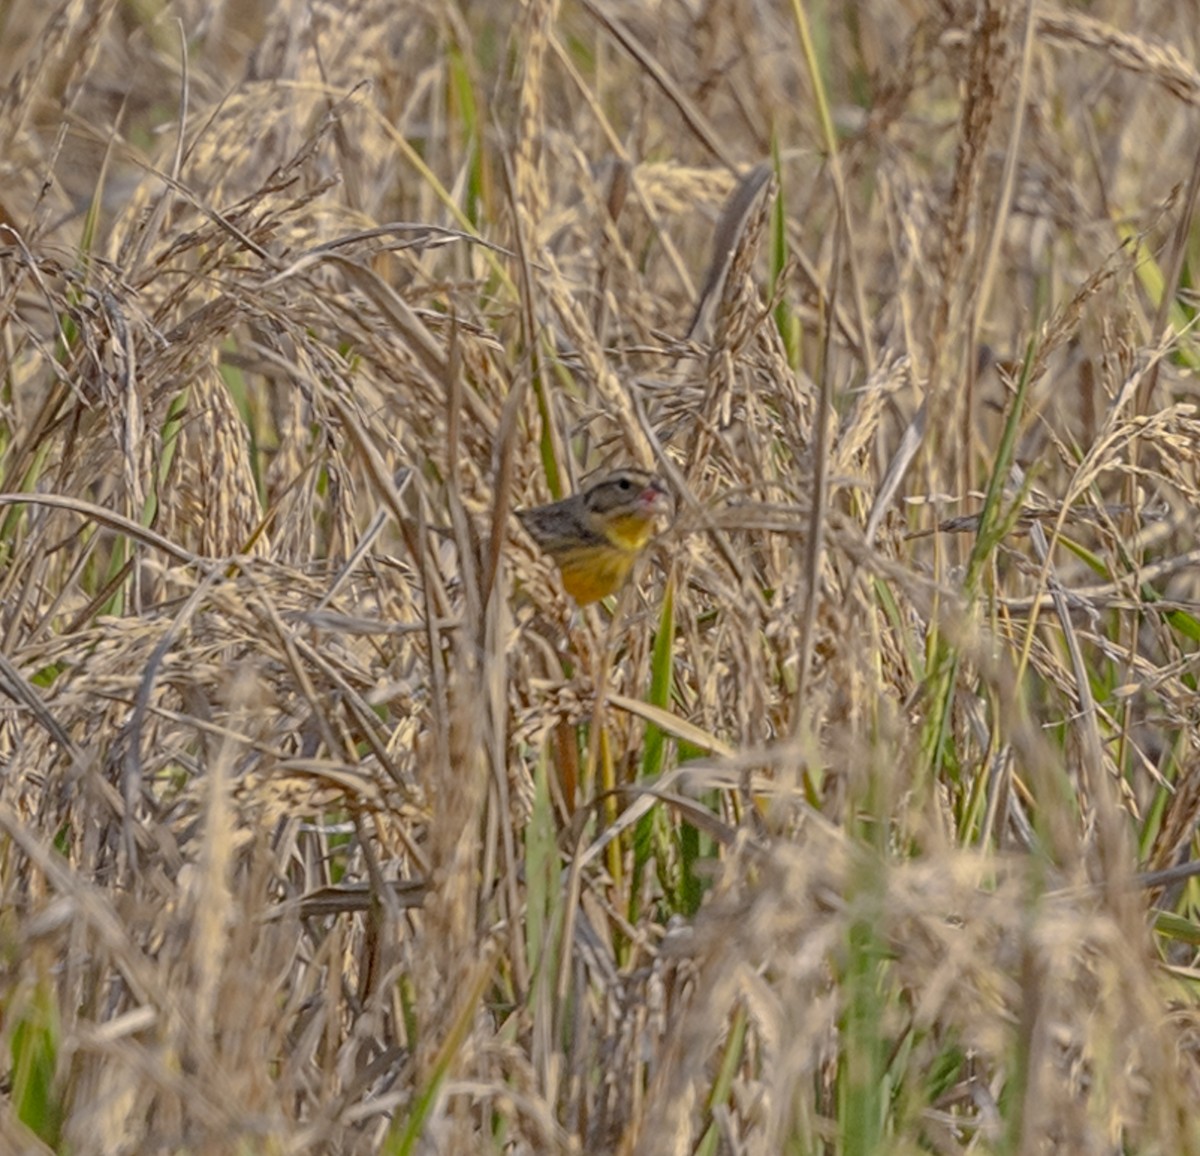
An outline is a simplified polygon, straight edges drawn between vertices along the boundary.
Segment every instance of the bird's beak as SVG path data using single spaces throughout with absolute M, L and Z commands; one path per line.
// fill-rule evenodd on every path
M 640 496 L 641 503 L 650 515 L 670 517 L 674 509 L 674 504 L 670 494 L 662 483 L 655 478 L 649 483 Z

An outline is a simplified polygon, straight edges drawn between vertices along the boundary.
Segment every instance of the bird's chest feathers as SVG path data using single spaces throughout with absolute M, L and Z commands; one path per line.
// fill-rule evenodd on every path
M 640 514 L 626 514 L 613 517 L 606 523 L 603 531 L 604 535 L 611 544 L 622 550 L 636 552 L 643 547 L 653 532 L 653 521 Z
M 600 549 L 564 560 L 560 570 L 565 588 L 580 605 L 585 605 L 615 592 L 623 583 L 633 565 L 636 555 L 631 552 Z

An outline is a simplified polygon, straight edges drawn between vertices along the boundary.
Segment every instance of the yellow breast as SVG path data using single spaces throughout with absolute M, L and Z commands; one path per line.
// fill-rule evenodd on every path
M 578 605 L 588 605 L 616 592 L 626 580 L 636 558 L 636 551 L 629 551 L 609 545 L 594 545 L 569 551 L 557 558 L 564 587 Z
M 608 516 L 600 530 L 616 548 L 636 554 L 645 545 L 652 535 L 655 527 L 653 518 L 639 512 Z

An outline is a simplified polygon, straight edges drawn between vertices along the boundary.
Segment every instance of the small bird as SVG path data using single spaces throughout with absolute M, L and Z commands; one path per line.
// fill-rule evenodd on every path
M 637 558 L 655 532 L 658 518 L 671 514 L 672 504 L 664 482 L 652 473 L 634 468 L 624 468 L 606 474 L 577 494 L 554 503 L 516 512 L 518 517 L 539 547 L 554 561 L 560 571 L 564 587 L 579 606 L 591 604 L 621 589 Z

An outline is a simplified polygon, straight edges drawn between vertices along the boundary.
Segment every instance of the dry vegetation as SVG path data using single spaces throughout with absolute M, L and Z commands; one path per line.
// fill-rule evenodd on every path
M 0 1034 L 4 1052 L 0 1152 L 195 1153 L 1200 1153 L 1199 891 L 1189 872 L 1200 800 L 1196 294 L 1200 31 L 1192 0 L 1101 0 L 1082 9 L 990 0 L 853 3 L 643 0 L 178 3 L 17 2 L 0 6 Z M 675 492 L 679 518 L 614 604 L 575 614 L 510 511 L 563 493 L 600 465 L 655 462 Z

